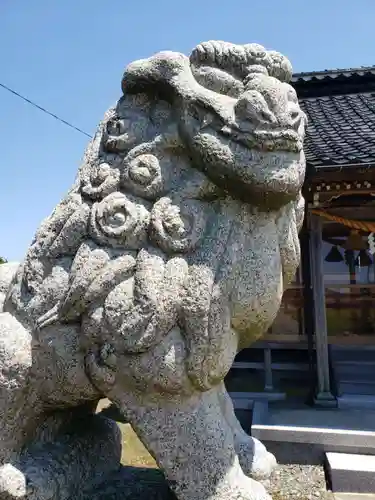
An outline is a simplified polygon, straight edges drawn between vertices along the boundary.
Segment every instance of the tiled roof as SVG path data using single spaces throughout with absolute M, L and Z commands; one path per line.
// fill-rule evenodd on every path
M 375 67 L 370 68 L 304 73 L 295 74 L 292 83 L 296 89 L 302 108 L 307 115 L 308 121 L 305 143 L 305 152 L 308 166 L 314 168 L 341 166 L 375 164 Z
M 314 166 L 325 166 L 364 163 L 375 163 L 375 93 L 365 94 L 339 95 L 324 97 L 318 97 L 301 99 L 301 106 L 308 118 L 308 124 L 305 142 L 305 153 L 308 164 Z
M 307 72 L 302 72 L 293 74 L 292 82 L 296 82 L 300 80 L 306 81 L 317 80 L 321 80 L 325 78 L 329 78 L 333 79 L 343 77 L 351 77 L 355 75 L 359 76 L 363 76 L 367 74 L 375 75 L 375 66 L 364 66 L 366 67 L 342 69 L 326 70 Z

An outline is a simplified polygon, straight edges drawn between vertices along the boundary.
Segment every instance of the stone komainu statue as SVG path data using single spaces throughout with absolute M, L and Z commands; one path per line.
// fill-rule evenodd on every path
M 302 148 L 305 123 L 294 89 L 288 84 L 292 71 L 287 59 L 256 44 L 238 45 L 221 42 L 208 42 L 197 46 L 189 57 L 168 51 L 128 65 L 122 81 L 123 97 L 106 114 L 86 152 L 73 187 L 39 229 L 21 266 L 6 264 L 0 267 L 0 300 L 3 304 L 0 320 L 0 402 L 1 406 L 0 471 L 0 498 L 77 499 L 119 466 L 120 440 L 114 424 L 94 414 L 99 398 L 107 397 L 117 405 L 164 472 L 178 500 L 263 500 L 269 497 L 255 478 L 270 473 L 276 461 L 259 442 L 245 434 L 237 421 L 223 382 L 238 350 L 251 344 L 267 330 L 277 314 L 284 287 L 293 277 L 299 262 L 298 231 L 303 220 L 304 202 L 300 193 L 306 165 Z

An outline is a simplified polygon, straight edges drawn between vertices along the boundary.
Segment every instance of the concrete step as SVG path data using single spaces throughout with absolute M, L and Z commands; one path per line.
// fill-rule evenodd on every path
M 253 416 L 251 434 L 259 440 L 273 444 L 288 444 L 291 448 L 295 447 L 305 454 L 310 454 L 310 449 L 314 448 L 316 455 L 320 460 L 324 460 L 324 454 L 328 452 L 340 453 L 375 454 L 375 412 L 370 408 L 365 411 L 351 408 L 345 410 L 301 407 L 287 409 L 258 401 L 253 405 Z
M 359 376 L 361 377 L 347 375 L 344 377 L 336 377 L 336 384 L 338 385 L 343 384 L 364 385 L 375 390 L 375 376 L 373 381 L 371 378 L 367 378 L 364 376 Z M 356 393 L 360 393 L 357 387 L 356 392 Z
M 333 361 L 340 362 L 342 361 L 345 362 L 349 361 L 362 363 L 365 362 L 373 363 L 375 360 L 375 346 L 367 346 L 364 348 L 363 346 L 356 348 L 353 345 L 348 348 L 340 348 L 336 346 L 331 348 L 331 356 Z
M 354 380 L 340 381 L 336 383 L 338 387 L 338 391 L 340 395 L 344 394 L 363 395 L 375 396 L 375 384 L 361 382 L 361 381 Z
M 236 410 L 251 410 L 253 407 L 255 401 L 278 401 L 285 400 L 286 396 L 285 393 L 269 392 L 263 391 L 265 392 L 229 392 L 233 405 Z
M 370 494 L 350 493 L 334 493 L 333 495 L 333 499 L 336 500 L 375 500 L 375 494 Z
M 333 372 L 338 394 L 338 404 L 340 408 L 353 408 L 357 407 L 370 408 L 375 408 L 375 352 L 373 349 L 369 350 L 365 349 L 347 349 L 333 348 L 331 351 Z
M 358 408 L 375 410 L 375 395 L 368 395 L 348 393 L 343 393 L 337 398 L 338 404 L 339 409 L 358 409 Z
M 339 453 L 327 453 L 326 456 L 328 475 L 331 483 L 332 491 L 337 492 L 364 494 L 375 493 L 375 456 Z
M 347 378 L 345 377 L 355 378 L 361 380 L 375 381 L 375 366 L 361 365 L 356 366 L 356 365 L 347 364 L 347 365 L 338 364 L 334 366 L 334 370 L 336 374 L 340 378 Z
M 375 366 L 375 357 L 373 358 L 367 358 L 363 359 L 359 356 L 352 358 L 348 356 L 347 358 L 341 358 L 337 359 L 334 357 L 332 357 L 332 360 L 336 365 L 341 366 L 366 366 L 371 368 L 371 367 Z

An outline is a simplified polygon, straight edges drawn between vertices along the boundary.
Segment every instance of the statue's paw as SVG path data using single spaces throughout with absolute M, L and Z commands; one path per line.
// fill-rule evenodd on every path
M 25 475 L 18 469 L 11 464 L 4 464 L 0 469 L 0 498 L 5 500 L 18 499 L 27 499 L 30 491 Z
M 0 496 L 1 500 L 53 500 L 57 498 L 52 482 L 43 480 L 43 470 L 34 471 L 32 474 L 25 473 L 10 463 L 3 465 L 0 469 Z
M 104 394 L 108 394 L 115 384 L 116 378 L 116 357 L 105 345 L 97 355 L 94 353 L 88 353 L 85 360 L 86 371 L 95 387 Z
M 194 387 L 203 392 L 210 390 L 224 380 L 225 373 L 225 369 L 223 369 L 219 362 L 215 363 L 212 359 L 212 355 L 202 356 L 201 353 L 191 353 L 186 364 L 188 376 Z
M 252 479 L 243 476 L 239 481 L 236 481 L 236 485 L 233 487 L 223 495 L 219 495 L 217 500 L 272 500 L 271 496 L 267 492 L 264 486 L 260 483 Z
M 272 500 L 272 498 L 268 493 L 264 486 L 260 483 L 250 479 L 252 482 L 252 486 L 250 492 L 251 494 L 245 497 L 246 499 L 251 498 L 251 500 Z
M 250 474 L 254 479 L 265 479 L 269 478 L 278 465 L 275 456 L 267 451 L 258 457 L 255 457 Z
M 277 466 L 276 458 L 272 454 L 268 452 L 264 445 L 256 439 L 249 436 L 247 440 L 243 439 L 239 442 L 236 442 L 236 449 L 241 467 L 243 471 L 246 475 L 255 479 L 267 479 L 272 473 Z

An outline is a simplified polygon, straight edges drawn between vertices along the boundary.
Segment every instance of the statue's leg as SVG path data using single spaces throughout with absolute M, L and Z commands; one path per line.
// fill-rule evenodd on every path
M 232 401 L 223 382 L 218 389 L 218 393 L 219 403 L 225 419 L 232 431 L 235 449 L 238 455 L 240 464 L 245 474 L 257 479 L 269 477 L 272 472 L 277 465 L 275 457 L 267 451 L 265 447 L 261 442 L 247 434 L 241 426 L 235 414 Z
M 31 334 L 24 328 L 20 322 L 9 313 L 0 313 L 0 464 L 7 462 L 17 455 L 22 448 L 26 440 L 32 433 L 35 427 L 35 423 L 41 410 L 38 406 L 37 389 L 33 387 L 31 377 L 33 361 L 32 340 Z
M 216 389 L 212 389 L 208 392 L 182 397 L 163 396 L 155 394 L 148 396 L 137 393 L 128 394 L 121 406 L 138 435 L 164 472 L 169 483 L 179 500 L 252 500 L 271 500 L 262 485 L 244 475 L 234 448 L 233 437 L 223 416 Z
M 72 500 L 79 497 L 83 492 L 92 490 L 101 483 L 120 466 L 121 448 L 121 437 L 119 429 L 114 422 L 99 416 L 92 415 L 73 423 L 66 434 L 61 434 L 53 441 L 36 443 L 29 447 L 20 458 L 0 467 L 0 500 L 6 500 L 15 498 L 29 500 Z

